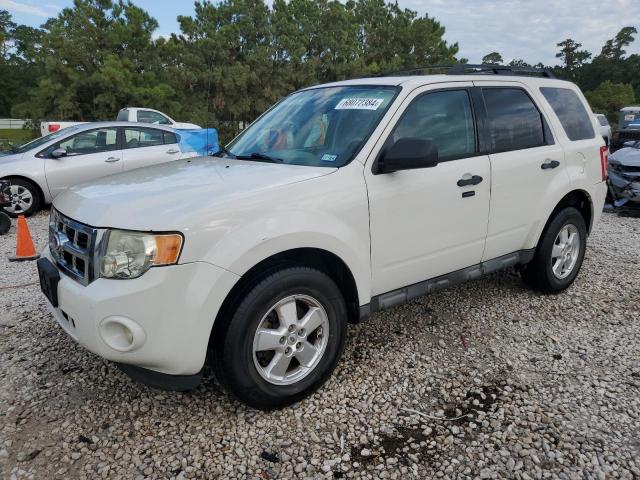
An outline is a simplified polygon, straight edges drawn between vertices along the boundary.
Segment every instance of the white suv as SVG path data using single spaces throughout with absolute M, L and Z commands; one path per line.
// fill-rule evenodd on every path
M 518 266 L 527 285 L 545 292 L 558 293 L 572 284 L 582 264 L 588 233 L 600 217 L 606 192 L 606 148 L 585 98 L 574 84 L 549 78 L 511 75 L 451 74 L 357 79 L 312 87 L 292 94 L 271 108 L 216 156 L 172 162 L 106 178 L 70 189 L 56 198 L 50 221 L 50 243 L 38 265 L 42 288 L 51 303 L 54 317 L 67 333 L 91 351 L 118 364 L 129 375 L 152 386 L 182 390 L 198 385 L 207 357 L 221 383 L 240 400 L 260 409 L 278 408 L 302 398 L 326 382 L 341 356 L 349 323 L 439 289 L 507 267 Z

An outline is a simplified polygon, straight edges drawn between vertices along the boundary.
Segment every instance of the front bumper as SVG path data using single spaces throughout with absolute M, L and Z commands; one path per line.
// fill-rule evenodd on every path
M 194 262 L 186 264 L 152 268 L 139 278 L 130 280 L 114 280 L 99 278 L 85 287 L 61 272 L 58 287 L 58 307 L 49 306 L 57 322 L 72 338 L 92 352 L 108 360 L 137 368 L 122 368 L 133 377 L 144 381 L 144 369 L 149 370 L 150 384 L 164 374 L 184 377 L 198 375 L 203 367 L 213 323 L 225 297 L 239 277 L 231 272 L 204 262 Z M 48 249 L 42 254 L 54 263 Z
M 640 173 L 634 172 L 632 173 L 622 174 L 610 169 L 609 172 L 609 185 L 615 200 L 616 206 L 621 206 L 625 204 L 630 207 L 629 202 L 631 202 L 637 206 L 640 206 Z

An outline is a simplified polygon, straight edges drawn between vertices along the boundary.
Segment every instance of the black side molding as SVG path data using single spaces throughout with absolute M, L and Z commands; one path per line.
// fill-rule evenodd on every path
M 116 366 L 133 380 L 157 389 L 172 391 L 187 391 L 195 389 L 202 379 L 202 371 L 193 375 L 171 375 L 155 371 L 132 365 L 116 363 Z
M 364 320 L 377 311 L 388 309 L 405 303 L 418 297 L 444 289 L 454 285 L 479 278 L 490 273 L 518 265 L 529 263 L 534 257 L 535 249 L 528 249 L 501 256 L 497 258 L 440 276 L 379 295 L 372 297 L 371 302 L 360 307 L 360 321 Z

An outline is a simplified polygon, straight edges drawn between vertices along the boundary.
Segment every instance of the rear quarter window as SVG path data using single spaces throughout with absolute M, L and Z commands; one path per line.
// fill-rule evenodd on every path
M 595 137 L 595 133 L 590 116 L 577 94 L 572 90 L 567 88 L 547 87 L 541 87 L 540 91 L 549 103 L 560 121 L 563 128 L 568 138 L 572 141 L 591 139 Z

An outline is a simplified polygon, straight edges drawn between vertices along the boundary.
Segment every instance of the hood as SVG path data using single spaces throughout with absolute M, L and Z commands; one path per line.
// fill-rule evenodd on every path
M 75 186 L 61 194 L 54 200 L 54 207 L 66 216 L 92 226 L 148 231 L 184 230 L 226 210 L 236 202 L 269 190 L 333 173 L 336 168 L 300 166 L 207 157 L 181 160 L 134 170 Z
M 640 149 L 637 148 L 625 147 L 613 153 L 609 158 L 610 163 L 624 165 L 622 166 L 640 167 Z
M 0 152 L 0 168 L 3 164 L 7 164 L 15 161 L 21 159 L 24 155 L 23 153 L 19 153 L 19 154 L 9 151 L 7 152 Z

